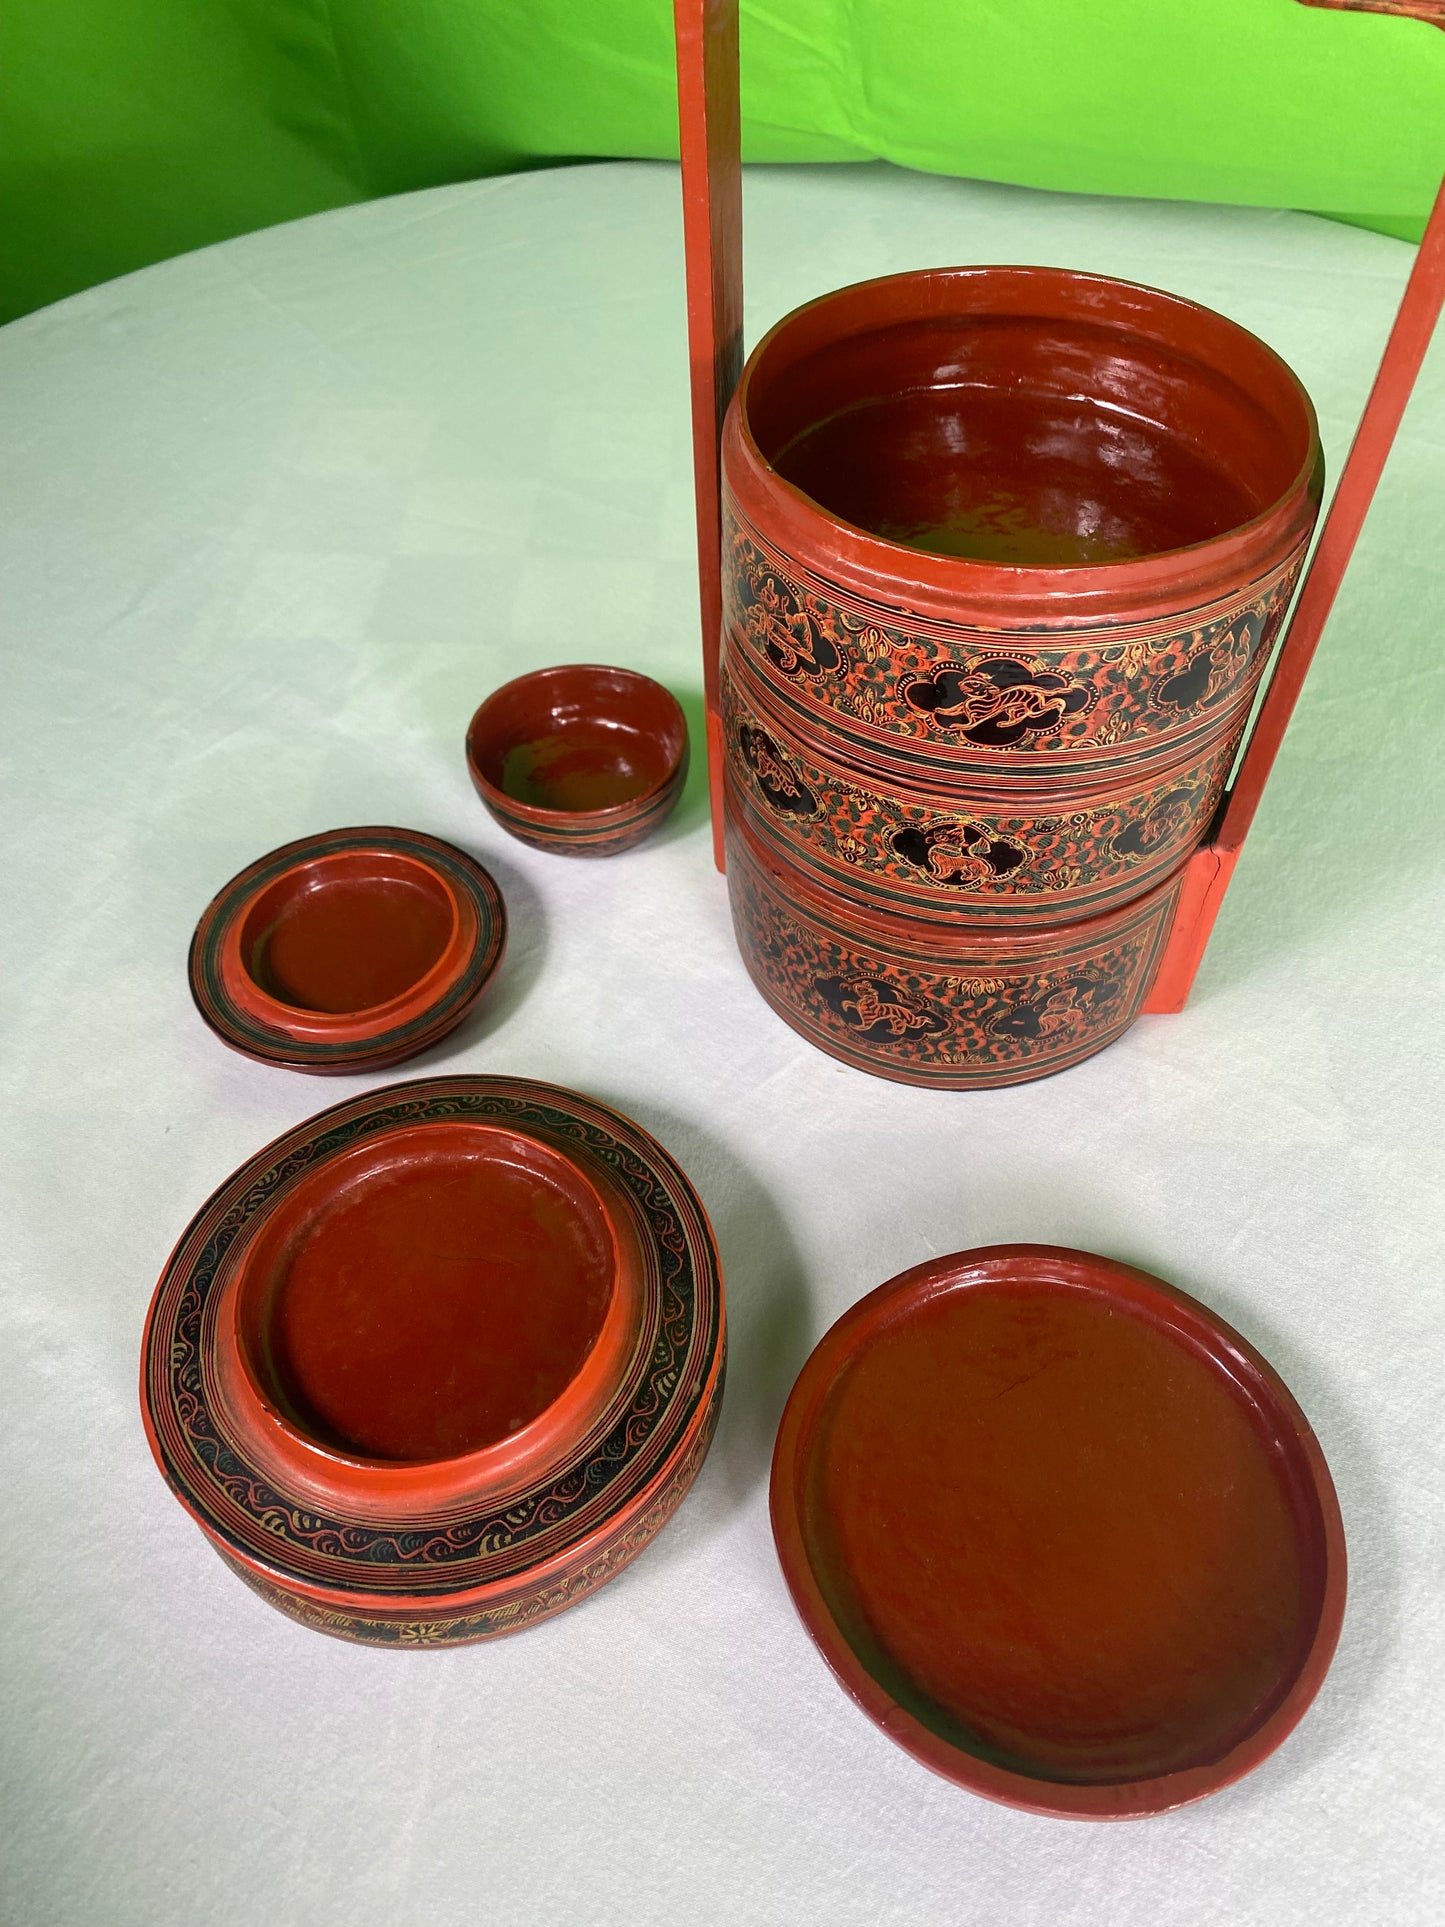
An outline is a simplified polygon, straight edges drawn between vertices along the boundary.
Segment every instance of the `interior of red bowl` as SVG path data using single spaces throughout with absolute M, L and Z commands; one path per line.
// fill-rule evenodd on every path
M 495 791 L 529 808 L 564 815 L 591 814 L 639 800 L 664 786 L 676 770 L 685 746 L 685 722 L 672 694 L 648 678 L 626 671 L 599 666 L 562 666 L 520 678 L 492 694 L 474 719 L 467 743 L 473 768 Z
M 519 1432 L 564 1395 L 596 1345 L 613 1298 L 618 1253 L 606 1213 L 593 1186 L 567 1158 L 532 1139 L 459 1121 L 391 1130 L 302 1180 L 273 1211 L 246 1262 L 237 1302 L 236 1329 L 245 1366 L 265 1401 L 305 1438 L 351 1457 L 386 1463 L 438 1462 L 481 1450 Z
M 1016 566 L 1096 566 L 1193 546 L 1244 525 L 1281 500 L 1310 460 L 1314 419 L 1304 392 L 1272 350 L 1221 316 L 1154 291 L 1055 271 L 999 269 L 900 277 L 843 291 L 791 316 L 760 349 L 744 390 L 747 422 L 762 455 L 781 475 L 835 517 L 883 538 L 929 552 Z
M 810 1434 L 798 1507 L 806 1555 L 832 1621 L 877 1690 L 950 1749 L 1029 1779 L 1077 1786 L 1134 1784 L 1219 1761 L 1265 1721 L 1295 1683 L 1320 1623 L 1325 1581 L 1323 1529 L 1308 1478 L 1232 1371 L 1162 1323 L 1077 1287 L 982 1285 L 925 1298 L 872 1334 L 834 1381 Z
M 287 871 L 256 898 L 240 931 L 240 959 L 249 977 L 266 996 L 294 1009 L 333 1014 L 362 1012 L 390 1003 L 422 980 L 443 957 L 455 926 L 456 907 L 442 880 L 426 866 L 390 852 L 362 850 L 326 856 Z

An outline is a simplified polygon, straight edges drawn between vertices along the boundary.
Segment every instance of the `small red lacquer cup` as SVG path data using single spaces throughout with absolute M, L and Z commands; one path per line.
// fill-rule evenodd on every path
M 497 689 L 478 709 L 467 732 L 466 751 L 471 781 L 490 813 L 506 831 L 537 848 L 574 856 L 610 856 L 637 845 L 660 825 L 679 799 L 688 767 L 688 734 L 681 706 L 665 687 L 631 670 L 598 665 L 564 665 L 532 672 Z

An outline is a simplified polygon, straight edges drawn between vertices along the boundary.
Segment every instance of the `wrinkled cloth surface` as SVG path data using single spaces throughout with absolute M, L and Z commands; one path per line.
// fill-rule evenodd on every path
M 923 1093 L 850 1072 L 797 1039 L 761 1004 L 738 960 L 706 830 L 678 181 L 673 167 L 634 163 L 502 179 L 327 214 L 146 270 L 0 330 L 0 613 L 4 624 L 3 1139 L 3 1864 L 0 1917 L 27 1927 L 473 1927 L 478 1921 L 622 1923 L 1279 1927 L 1428 1922 L 1445 1914 L 1440 1733 L 1445 1723 L 1445 1293 L 1442 1289 L 1440 640 L 1445 603 L 1445 340 L 1432 353 L 1186 1013 L 1144 1020 L 1103 1056 L 1046 1082 L 994 1093 Z M 212 1188 L 274 1135 L 365 1084 L 452 1071 L 528 1075 L 587 1091 L 640 1120 L 683 1162 L 714 1219 L 728 1288 L 733 1350 L 719 1436 L 693 1494 L 659 1540 L 611 1586 L 548 1624 L 469 1650 L 375 1652 L 325 1640 L 272 1612 L 226 1571 L 163 1485 L 144 1442 L 135 1389 L 143 1317 L 166 1254 Z M 1145 1266 L 1205 1300 L 1270 1357 L 1308 1413 L 1335 1474 L 1351 1551 L 1350 1601 L 1336 1664 L 1297 1734 L 1244 1783 L 1175 1816 L 1105 1828 L 1026 1816 L 969 1796 L 916 1766 L 846 1700 L 793 1615 L 770 1543 L 765 1480 L 781 1402 L 812 1344 L 849 1303 L 930 1254 L 1013 1239 L 1081 1246 Z M 1336 475 L 1411 262 L 1406 244 L 1304 215 L 1064 197 L 851 166 L 748 172 L 748 339 L 799 301 L 858 277 L 948 261 L 1041 261 L 1154 282 L 1222 309 L 1279 348 L 1310 388 Z M 459 1032 L 421 1061 L 370 1079 L 310 1080 L 227 1053 L 189 1005 L 186 944 L 210 895 L 258 854 L 304 833 L 364 822 L 418 827 L 477 854 L 507 894 L 512 942 L 495 986 Z M 699 749 L 682 808 L 655 841 L 612 861 L 566 862 L 508 840 L 476 802 L 461 755 L 467 719 L 489 689 L 530 666 L 611 660 L 649 671 L 683 694 Z

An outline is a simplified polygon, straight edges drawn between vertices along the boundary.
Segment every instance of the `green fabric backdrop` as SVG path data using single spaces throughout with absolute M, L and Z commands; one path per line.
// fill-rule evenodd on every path
M 261 225 L 375 195 L 563 159 L 676 153 L 670 0 L 7 0 L 0 18 L 0 314 L 13 315 L 149 261 Z M 1334 213 L 1416 239 L 1445 161 L 1445 33 L 1420 21 L 1304 7 L 1295 0 L 743 0 L 745 153 L 757 161 L 887 158 L 911 167 L 1055 188 L 1279 205 Z

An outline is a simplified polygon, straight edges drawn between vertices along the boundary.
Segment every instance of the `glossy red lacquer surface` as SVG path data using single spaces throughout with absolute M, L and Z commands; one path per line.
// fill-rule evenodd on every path
M 974 381 L 858 401 L 806 429 L 773 457 L 778 473 L 841 519 L 889 540 L 935 553 L 1013 565 L 1073 566 L 1122 560 L 1206 541 L 1248 520 L 1268 504 L 1195 443 L 1122 406 Z
M 445 1503 L 501 1501 L 578 1449 L 646 1343 L 643 1321 L 647 1263 L 634 1217 L 607 1175 L 536 1139 L 493 1122 L 440 1118 L 376 1132 L 330 1157 L 280 1195 L 224 1275 L 214 1339 L 219 1402 L 249 1461 L 319 1505 L 332 1502 L 378 1518 L 413 1516 Z
M 720 432 L 741 371 L 743 314 L 741 155 L 737 0 L 674 0 L 675 35 L 704 681 L 708 718 L 708 759 L 715 861 L 723 869 L 722 749 L 718 681 L 721 616 Z
M 681 708 L 668 690 L 636 672 L 597 665 L 565 665 L 534 672 L 497 689 L 475 713 L 467 735 L 468 766 L 476 790 L 498 822 L 525 841 L 566 854 L 610 854 L 634 844 L 656 827 L 677 800 L 686 768 L 687 730 Z
M 443 958 L 459 919 L 455 900 L 438 874 L 417 862 L 389 853 L 352 852 L 297 865 L 262 892 L 247 912 L 238 930 L 239 959 L 246 974 L 264 995 L 292 1008 L 327 1014 L 361 1013 L 389 1003 L 420 984 Z
M 232 879 L 205 910 L 193 938 L 188 967 L 192 996 L 205 1021 L 227 1044 L 258 1061 L 316 1073 L 378 1068 L 426 1049 L 458 1024 L 494 974 L 505 947 L 506 919 L 500 893 L 490 875 L 463 851 L 419 832 L 376 826 L 323 832 L 268 853 Z
M 1160 1811 L 1215 1790 L 1257 1764 L 1291 1729 L 1324 1676 L 1338 1632 L 1344 1599 L 1344 1544 L 1333 1487 L 1308 1423 L 1265 1361 L 1202 1306 L 1146 1275 L 1099 1258 L 1043 1247 L 1003 1247 L 932 1261 L 882 1287 L 839 1321 L 804 1369 L 785 1415 L 774 1464 L 773 1515 L 783 1565 L 802 1616 L 845 1685 L 893 1737 L 932 1767 L 980 1793 L 1045 1812 L 1111 1818 Z
M 723 1373 L 724 1317 L 715 1248 L 696 1194 L 662 1148 L 615 1112 L 558 1088 L 505 1078 L 446 1078 L 396 1085 L 335 1106 L 249 1159 L 205 1204 L 173 1253 L 152 1302 L 143 1349 L 142 1410 L 152 1448 L 169 1484 L 228 1564 L 271 1604 L 306 1624 L 345 1638 L 380 1644 L 455 1643 L 494 1636 L 558 1611 L 604 1582 L 652 1539 L 686 1493 L 711 1439 Z
M 798 563 L 883 602 L 936 618 L 1022 629 L 1057 622 L 1169 618 L 1260 575 L 1293 551 L 1312 522 L 1322 483 L 1314 411 L 1296 377 L 1266 345 L 1224 317 L 1167 293 L 1104 277 L 1048 268 L 978 266 L 929 270 L 863 283 L 827 294 L 782 319 L 750 355 L 724 434 L 724 482 L 749 521 Z M 895 530 L 962 523 L 941 539 L 952 552 L 924 549 L 850 519 L 835 504 L 839 494 Z M 816 459 L 833 439 L 843 457 L 864 452 L 883 464 L 879 486 Z M 819 495 L 807 491 L 789 471 L 799 461 Z
M 617 1256 L 613 1233 L 597 1191 L 576 1167 L 541 1147 L 495 1129 L 431 1127 L 389 1134 L 291 1193 L 249 1258 L 238 1316 L 243 1347 L 255 1379 L 290 1421 L 316 1441 L 347 1454 L 387 1461 L 437 1460 L 474 1452 L 521 1431 L 568 1391 L 598 1339 L 611 1301 Z

